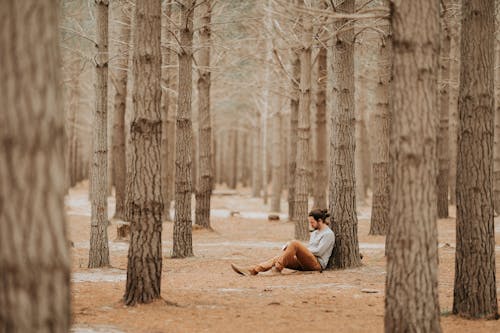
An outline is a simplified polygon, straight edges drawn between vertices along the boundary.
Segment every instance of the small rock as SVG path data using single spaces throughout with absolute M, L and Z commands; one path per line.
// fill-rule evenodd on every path
M 281 305 L 281 303 L 277 302 L 272 302 L 267 305 Z
M 233 217 L 237 216 L 241 216 L 241 213 L 238 211 L 230 211 L 230 216 Z
M 374 289 L 362 289 L 361 292 L 366 293 L 378 293 L 381 291 Z
M 275 214 L 269 214 L 268 216 L 268 220 L 271 221 L 279 221 L 280 219 L 279 215 Z

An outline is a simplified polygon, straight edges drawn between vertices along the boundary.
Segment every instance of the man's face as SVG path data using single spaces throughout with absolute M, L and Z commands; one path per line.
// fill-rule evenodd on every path
M 310 216 L 308 217 L 309 223 L 312 229 L 317 230 L 319 226 L 319 222 L 315 220 L 312 216 Z

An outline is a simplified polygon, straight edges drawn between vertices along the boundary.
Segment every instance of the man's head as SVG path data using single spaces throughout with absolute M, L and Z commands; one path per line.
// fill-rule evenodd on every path
M 310 211 L 308 218 L 310 226 L 315 230 L 320 230 L 325 226 L 329 224 L 327 220 L 327 219 L 330 215 L 326 209 L 314 209 Z

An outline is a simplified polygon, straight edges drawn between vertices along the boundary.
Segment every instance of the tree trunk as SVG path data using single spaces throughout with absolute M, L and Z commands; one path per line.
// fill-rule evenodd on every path
M 58 14 L 60 9 L 57 1 L 24 0 L 26 1 L 4 1 L 0 7 L 0 20 L 2 27 L 0 38 L 0 99 L 2 103 L 0 126 L 0 228 L 0 332 L 68 332 L 70 328 L 70 254 L 68 248 L 64 207 L 65 181 L 64 111 L 62 105 Z
M 260 160 L 261 153 L 262 147 L 261 142 L 260 117 L 258 114 L 255 121 L 257 125 L 254 127 L 252 151 L 253 158 L 252 165 L 252 197 L 260 197 L 262 188 L 262 170 Z
M 448 213 L 449 166 L 449 113 L 450 99 L 449 90 L 450 68 L 450 52 L 451 38 L 450 34 L 451 0 L 443 0 L 443 8 L 441 12 L 441 32 L 440 37 L 441 39 L 439 65 L 439 98 L 438 102 L 439 110 L 439 128 L 437 140 L 438 160 L 437 191 L 437 206 L 438 218 L 448 218 Z
M 160 105 L 161 101 L 161 55 L 160 44 L 161 22 L 161 4 L 159 0 L 137 1 L 134 15 L 133 54 L 132 74 L 134 78 L 133 93 L 133 115 L 130 125 L 130 167 L 128 171 L 128 191 L 127 214 L 130 218 L 131 226 L 131 236 L 128 257 L 126 289 L 124 299 L 126 305 L 133 305 L 137 303 L 148 303 L 160 297 L 160 290 L 162 266 L 161 240 L 163 201 L 161 195 L 161 156 L 160 151 L 162 126 Z
M 491 0 L 462 1 L 462 29 L 460 86 L 459 91 L 459 117 L 457 171 L 457 210 L 456 253 L 453 313 L 466 318 L 485 318 L 494 319 L 498 318 L 498 310 L 495 279 L 495 234 L 492 189 L 493 136 L 494 122 L 494 54 L 495 2 Z
M 107 231 L 108 222 L 107 209 L 107 152 L 107 96 L 108 88 L 107 84 L 108 74 L 108 10 L 109 4 L 107 0 L 96 0 L 96 6 L 97 54 L 95 63 L 96 69 L 96 82 L 95 86 L 96 102 L 93 121 L 93 158 L 91 180 L 92 184 L 91 188 L 92 192 L 91 199 L 91 230 L 90 239 L 89 262 L 88 267 L 91 268 L 103 267 L 109 265 L 109 251 Z
M 309 16 L 304 14 L 302 17 L 303 30 L 302 35 L 302 44 L 300 50 L 300 74 L 298 120 L 297 129 L 297 151 L 296 166 L 294 214 L 295 222 L 295 239 L 300 240 L 309 240 L 308 223 L 308 169 L 310 149 L 310 114 L 311 92 L 311 64 L 312 22 Z M 299 6 L 304 6 L 304 0 L 299 0 Z
M 326 163 L 327 153 L 327 142 L 326 119 L 326 93 L 327 71 L 327 50 L 325 47 L 321 47 L 319 51 L 317 60 L 318 64 L 318 71 L 316 103 L 316 132 L 317 136 L 316 141 L 316 158 L 314 164 L 315 171 L 314 174 L 314 207 L 323 209 L 327 208 L 326 194 L 327 184 L 327 167 Z
M 371 221 L 369 235 L 386 235 L 389 221 L 390 199 L 389 156 L 390 129 L 391 123 L 391 109 L 390 100 L 392 52 L 392 39 L 389 19 L 384 19 L 379 27 L 383 35 L 379 36 L 377 46 L 377 77 L 378 81 L 375 90 L 373 105 L 374 105 L 373 116 L 372 138 L 374 138 L 372 161 L 373 188 Z M 389 0 L 381 0 L 379 4 L 389 9 Z
M 213 177 L 212 162 L 212 133 L 210 109 L 210 89 L 211 83 L 210 64 L 211 30 L 210 26 L 212 5 L 210 0 L 207 0 L 200 5 L 201 15 L 200 19 L 202 26 L 199 32 L 200 44 L 202 48 L 199 52 L 198 67 L 199 65 L 198 90 L 198 104 L 199 108 L 198 113 L 199 132 L 198 139 L 198 157 L 199 161 L 198 178 L 198 188 L 196 192 L 196 208 L 195 223 L 206 228 L 210 229 L 210 202 L 211 198 Z
M 173 258 L 182 258 L 193 256 L 192 241 L 192 223 L 191 210 L 192 188 L 192 159 L 193 143 L 192 120 L 192 60 L 193 28 L 193 11 L 197 0 L 183 0 L 180 4 L 181 16 L 180 43 L 181 49 L 178 56 L 179 66 L 178 89 L 178 96 L 176 144 L 176 155 L 175 200 L 175 216 L 173 238 Z
M 436 202 L 437 150 L 438 105 L 437 80 L 439 41 L 439 1 L 401 1 L 393 4 L 393 19 L 394 39 L 392 106 L 394 107 L 391 146 L 392 178 L 390 220 L 387 245 L 387 267 L 385 313 L 385 332 L 441 332 L 438 296 L 438 251 L 437 247 Z
M 495 70 L 494 74 L 495 80 L 495 121 L 494 136 L 495 134 L 494 143 L 494 208 L 497 214 L 500 213 L 500 43 L 498 42 L 500 39 L 500 5 L 497 1 L 496 16 L 496 23 L 497 21 L 495 36 L 497 41 L 495 44 Z
M 112 8 L 116 14 L 116 20 L 119 21 L 116 46 L 117 59 L 115 65 L 116 69 L 114 70 L 115 82 L 114 110 L 113 121 L 112 150 L 113 166 L 114 170 L 113 172 L 114 180 L 116 205 L 114 219 L 125 220 L 126 190 L 126 157 L 125 116 L 127 93 L 127 75 L 130 35 L 130 18 L 125 11 L 128 9 L 125 0 L 114 4 Z
M 357 234 L 356 193 L 354 156 L 355 152 L 354 101 L 354 63 L 353 54 L 354 34 L 351 23 L 344 19 L 334 23 L 334 29 L 347 29 L 335 37 L 332 52 L 333 79 L 331 148 L 330 177 L 330 207 L 332 228 L 336 236 L 336 241 L 334 249 L 330 258 L 329 267 L 341 268 L 356 267 L 361 265 L 359 251 L 359 247 Z M 337 9 L 343 12 L 354 13 L 354 0 L 345 0 Z
M 273 151 L 271 160 L 272 170 L 272 191 L 271 204 L 270 211 L 279 213 L 281 210 L 281 196 L 282 188 L 281 165 L 281 135 L 282 131 L 281 126 L 281 114 L 278 109 L 274 109 L 274 113 L 272 117 L 272 151 Z M 278 104 L 279 109 L 279 99 L 276 95 L 274 98 L 278 103 L 274 103 L 275 105 Z
M 299 93 L 300 71 L 301 70 L 300 59 L 296 50 L 291 50 L 291 66 L 292 64 L 293 77 L 291 81 L 291 95 L 293 96 L 290 101 L 290 130 L 289 141 L 290 148 L 289 171 L 288 202 L 288 208 L 289 220 L 296 221 L 296 217 L 294 209 L 295 203 L 295 185 L 297 162 L 297 143 L 298 139 L 297 135 L 298 123 L 299 99 Z

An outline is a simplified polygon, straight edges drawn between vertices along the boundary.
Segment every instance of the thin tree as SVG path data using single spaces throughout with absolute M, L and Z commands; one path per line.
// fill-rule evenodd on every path
M 2 103 L 0 120 L 0 209 L 0 332 L 68 332 L 70 328 L 70 256 L 66 234 L 66 225 L 64 207 L 65 181 L 64 153 L 65 149 L 64 114 L 62 105 L 58 14 L 60 9 L 57 1 L 26 0 L 22 1 L 5 1 L 0 7 L 0 29 L 0 99 Z
M 96 92 L 96 104 L 94 112 L 93 127 L 93 158 L 91 178 L 91 226 L 89 260 L 88 267 L 91 268 L 101 267 L 109 265 L 109 250 L 107 230 L 108 223 L 107 198 L 107 166 L 108 162 L 107 137 L 107 98 L 108 88 L 107 84 L 108 78 L 108 14 L 109 2 L 106 0 L 96 0 L 97 55 L 95 59 L 96 75 L 95 94 Z
M 281 194 L 282 190 L 281 163 L 282 163 L 281 158 L 282 157 L 281 150 L 281 137 L 282 133 L 281 124 L 281 116 L 280 107 L 281 101 L 278 96 L 273 96 L 273 104 L 275 108 L 271 119 L 272 131 L 272 156 L 271 160 L 272 170 L 272 191 L 270 211 L 275 212 L 281 212 Z
M 290 80 L 291 91 L 290 108 L 290 131 L 289 142 L 290 152 L 289 165 L 288 208 L 289 220 L 294 221 L 296 220 L 295 209 L 295 185 L 297 161 L 297 135 L 298 121 L 299 99 L 300 65 L 300 58 L 298 55 L 298 50 L 292 49 L 290 51 L 290 55 L 292 70 L 292 76 Z
M 495 262 L 495 235 L 492 187 L 494 104 L 494 86 L 495 0 L 476 0 L 474 1 L 462 1 L 462 28 L 461 63 L 459 97 L 459 115 L 457 169 L 457 214 L 455 278 L 454 289 L 453 313 L 466 318 L 483 318 L 494 319 L 498 318 L 498 308 L 496 291 Z
M 441 332 L 438 296 L 438 269 L 436 187 L 437 163 L 437 149 L 436 145 L 438 121 L 437 98 L 437 78 L 439 47 L 439 2 L 422 0 L 418 1 L 394 1 L 392 14 L 394 39 L 392 104 L 394 108 L 391 138 L 391 151 L 392 173 L 390 223 L 386 248 L 387 264 L 385 311 L 385 332 Z
M 377 140 L 373 146 L 372 163 L 373 190 L 372 201 L 372 211 L 369 235 L 386 235 L 389 220 L 390 200 L 389 157 L 390 128 L 391 122 L 391 106 L 390 101 L 391 75 L 392 37 L 390 29 L 390 23 L 388 18 L 381 18 L 378 27 L 380 34 L 377 40 L 377 50 L 376 57 L 377 61 L 376 73 L 378 81 L 376 85 L 373 103 L 374 108 L 373 113 L 373 120 L 372 137 Z M 389 9 L 389 0 L 380 0 L 375 3 Z
M 334 24 L 334 29 L 339 31 L 333 41 L 332 51 L 333 81 L 332 108 L 331 115 L 332 123 L 330 151 L 330 179 L 329 192 L 330 204 L 329 209 L 332 214 L 332 228 L 336 235 L 336 243 L 330 259 L 329 266 L 339 268 L 356 267 L 361 265 L 357 232 L 356 197 L 354 155 L 355 151 L 354 120 L 355 116 L 354 111 L 354 33 L 352 28 L 353 22 L 346 19 L 339 19 Z M 337 11 L 345 13 L 354 13 L 355 0 L 347 0 L 337 6 Z
M 176 121 L 176 151 L 175 155 L 176 159 L 175 196 L 175 212 L 173 236 L 173 258 L 179 258 L 193 256 L 192 241 L 192 224 L 191 209 L 192 187 L 192 153 L 193 147 L 192 112 L 191 106 L 192 96 L 192 65 L 193 43 L 193 14 L 196 3 L 196 0 L 184 0 L 179 2 L 181 14 L 180 31 L 180 50 L 178 56 L 179 65 L 178 90 L 178 103 Z
M 161 0 L 151 0 L 149 1 L 137 1 L 134 16 L 133 51 L 132 74 L 134 78 L 133 93 L 133 113 L 130 125 L 130 153 L 131 167 L 128 171 L 127 215 L 131 224 L 131 234 L 128 258 L 126 288 L 124 298 L 125 304 L 148 303 L 160 297 L 160 291 L 162 264 L 162 253 L 161 240 L 163 203 L 161 195 L 161 158 L 160 151 L 162 124 L 160 111 L 161 95 L 161 60 L 160 43 L 161 21 Z
M 196 194 L 195 224 L 211 230 L 210 219 L 210 212 L 212 188 L 213 177 L 212 162 L 212 133 L 210 107 L 210 91 L 211 83 L 210 60 L 211 36 L 211 22 L 212 0 L 206 0 L 200 4 L 199 8 L 201 15 L 200 20 L 201 26 L 199 32 L 199 39 L 200 47 L 198 61 L 198 80 L 197 84 L 198 90 L 198 124 L 199 128 L 198 141 L 198 178 Z
M 307 217 L 308 211 L 308 169 L 310 149 L 310 114 L 311 92 L 311 73 L 312 29 L 312 22 L 311 17 L 307 14 L 303 14 L 302 19 L 303 30 L 302 34 L 300 51 L 299 49 L 301 70 L 300 74 L 299 95 L 298 122 L 297 131 L 297 149 L 296 168 L 295 191 L 294 218 L 295 216 L 295 238 L 299 240 L 307 240 L 309 237 Z M 298 5 L 304 7 L 305 1 L 303 0 L 299 0 Z

